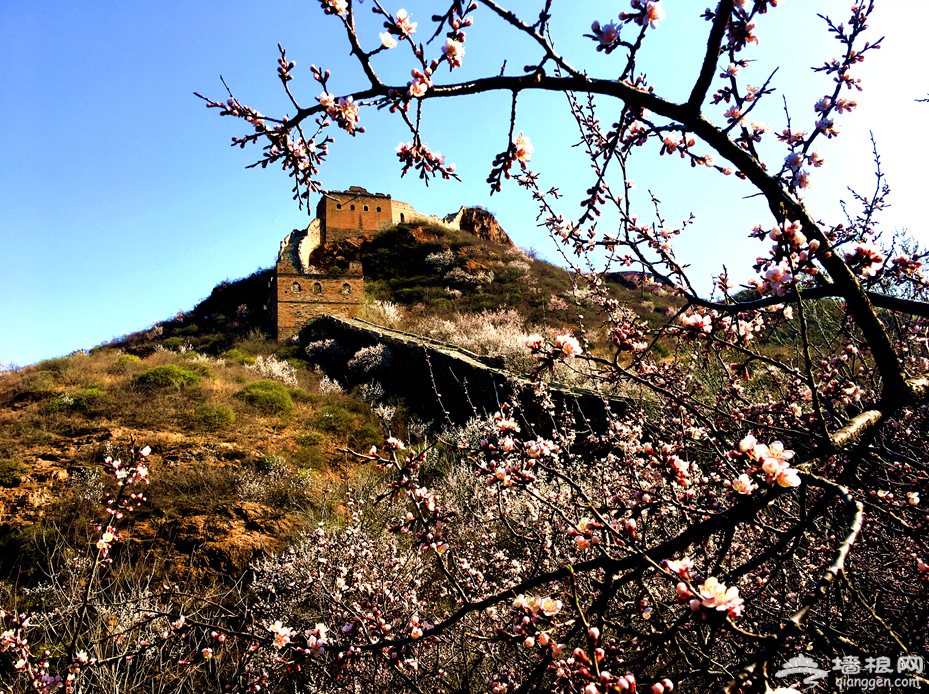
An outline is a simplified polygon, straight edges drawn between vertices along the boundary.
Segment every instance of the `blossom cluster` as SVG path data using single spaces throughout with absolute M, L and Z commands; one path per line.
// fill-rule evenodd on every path
M 710 576 L 698 587 L 695 593 L 686 582 L 679 582 L 676 587 L 679 601 L 688 603 L 693 612 L 699 612 L 704 619 L 715 613 L 724 613 L 731 618 L 739 617 L 744 609 L 744 601 L 739 595 L 739 587 L 733 586 L 728 588 L 715 577 Z
M 343 129 L 351 135 L 364 132 L 364 128 L 359 126 L 359 107 L 351 96 L 337 98 L 327 92 L 323 92 L 317 99 L 326 110 L 327 115 L 332 119 Z
M 657 29 L 659 22 L 665 19 L 666 14 L 662 7 L 662 0 L 631 0 L 630 4 L 634 12 L 629 13 L 625 12 L 621 12 L 619 16 L 620 20 L 626 22 L 631 21 L 644 28 Z
M 789 461 L 796 455 L 793 451 L 787 450 L 782 442 L 776 440 L 769 445 L 759 443 L 755 437 L 749 434 L 739 442 L 739 453 L 754 462 L 759 464 L 761 470 L 765 473 L 767 482 L 771 484 L 775 483 L 783 487 L 798 487 L 801 481 L 797 471 L 789 466 Z M 737 481 L 739 487 L 735 490 L 745 494 L 749 494 L 751 490 L 742 475 Z
M 411 168 L 418 170 L 420 178 L 426 181 L 432 176 L 439 175 L 446 180 L 459 177 L 455 174 L 456 165 L 452 163 L 446 164 L 444 156 L 439 152 L 433 152 L 426 143 L 408 142 L 410 143 L 400 143 L 396 149 L 397 155 L 403 165 L 401 176 L 405 175 Z
M 253 373 L 260 378 L 280 381 L 290 388 L 296 388 L 298 384 L 296 368 L 287 362 L 279 359 L 272 354 L 266 357 L 260 355 L 256 357 L 254 364 L 246 364 L 245 368 Z

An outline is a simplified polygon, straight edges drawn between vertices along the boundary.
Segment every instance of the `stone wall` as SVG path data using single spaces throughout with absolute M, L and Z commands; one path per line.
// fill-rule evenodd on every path
M 535 434 L 548 435 L 556 424 L 552 416 L 570 415 L 599 434 L 605 431 L 611 418 L 626 411 L 627 401 L 589 391 L 552 386 L 549 393 L 555 409 L 551 412 L 536 400 L 534 384 L 505 370 L 501 359 L 481 356 L 460 347 L 385 328 L 357 319 L 343 319 L 326 316 L 312 321 L 300 334 L 301 344 L 324 339 L 334 339 L 349 357 L 362 348 L 382 343 L 390 349 L 392 357 L 389 367 L 376 376 L 387 392 L 401 395 L 409 407 L 424 419 L 441 423 L 447 419 L 454 423 L 463 423 L 472 417 L 495 413 L 500 409 L 500 404 L 515 396 L 522 406 L 519 416 L 526 425 L 533 421 Z

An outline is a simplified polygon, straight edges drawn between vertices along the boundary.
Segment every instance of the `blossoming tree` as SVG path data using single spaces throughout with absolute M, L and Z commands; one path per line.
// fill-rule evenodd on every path
M 641 401 L 600 432 L 553 410 L 555 429 L 520 420 L 518 402 L 500 413 L 468 457 L 480 484 L 465 489 L 429 489 L 419 474 L 428 454 L 390 447 L 367 457 L 392 475 L 387 482 L 391 538 L 378 535 L 360 498 L 350 530 L 352 551 L 331 557 L 336 537 L 323 531 L 279 580 L 314 584 L 313 612 L 342 632 L 330 640 L 325 667 L 345 678 L 412 691 L 624 691 L 645 683 L 654 693 L 672 689 L 760 691 L 775 683 L 772 666 L 805 649 L 830 658 L 863 652 L 908 655 L 924 647 L 926 619 L 906 609 L 920 590 L 928 518 L 918 503 L 926 483 L 924 442 L 927 390 L 927 281 L 923 253 L 896 240 L 879 241 L 875 225 L 888 191 L 878 164 L 875 193 L 856 196 L 860 211 L 839 223 L 824 222 L 803 202 L 812 174 L 827 163 L 817 145 L 839 136 L 839 120 L 855 109 L 859 82 L 853 69 L 880 45 L 863 39 L 875 3 L 856 2 L 844 23 L 822 18 L 838 49 L 835 59 L 813 68 L 827 78 L 828 92 L 813 104 L 811 123 L 771 126 L 752 117 L 773 90 L 743 80 L 766 13 L 778 10 L 776 0 L 723 0 L 704 13 L 707 47 L 686 101 L 664 99 L 646 80 L 638 53 L 668 16 L 660 1 L 635 0 L 611 22 L 593 21 L 587 38 L 616 61 L 619 77 L 598 78 L 569 62 L 552 44 L 553 3 L 545 1 L 530 19 L 487 0 L 480 11 L 536 44 L 540 58 L 519 73 L 440 83 L 437 70 L 445 64 L 453 77 L 465 60 L 466 30 L 478 15 L 477 3 L 453 2 L 432 17 L 432 42 L 420 43 L 409 14 L 373 3 L 387 30 L 376 39 L 355 29 L 359 2 L 320 0 L 324 11 L 340 24 L 368 82 L 354 94 L 329 94 L 329 72 L 311 68 L 323 91 L 315 104 L 299 105 L 288 88 L 295 65 L 282 50 L 278 74 L 297 111 L 291 118 L 269 118 L 231 98 L 207 105 L 248 121 L 254 129 L 235 144 L 264 143 L 263 165 L 278 162 L 291 174 L 299 199 L 322 189 L 316 174 L 334 139 L 324 133 L 331 123 L 355 136 L 364 108 L 386 108 L 407 123 L 413 139 L 397 148 L 402 175 L 414 169 L 422 179 L 456 177 L 455 167 L 424 143 L 422 105 L 429 100 L 500 90 L 512 94 L 508 148 L 494 157 L 487 181 L 493 193 L 511 176 L 536 199 L 545 225 L 579 264 L 598 248 L 616 264 L 640 268 L 683 298 L 685 306 L 663 326 L 645 326 L 607 296 L 592 262 L 584 268 L 603 309 L 613 357 L 592 356 L 586 334 L 527 341 L 542 371 L 559 361 L 585 357 L 600 368 L 595 385 L 639 390 Z M 698 292 L 673 248 L 678 230 L 662 223 L 643 223 L 630 201 L 627 164 L 633 152 L 650 151 L 718 171 L 721 191 L 730 175 L 749 181 L 766 202 L 772 218 L 749 233 L 770 246 L 754 262 L 755 277 L 741 292 L 723 271 L 710 298 Z M 594 174 L 577 218 L 562 216 L 557 188 L 544 188 L 529 166 L 535 147 L 518 125 L 518 95 L 535 90 L 564 91 Z M 390 50 L 406 50 L 412 77 L 406 84 L 386 84 L 378 75 L 378 61 Z M 621 103 L 621 116 L 608 125 L 597 119 L 597 99 Z M 652 348 L 659 339 L 678 341 L 674 359 L 657 360 Z M 597 219 L 609 207 L 619 224 L 605 232 Z M 772 142 L 780 146 L 779 159 L 764 158 Z M 312 568 L 329 554 L 331 571 Z
M 859 89 L 854 69 L 876 46 L 863 39 L 875 3 L 857 2 L 845 22 L 824 21 L 838 48 L 836 59 L 817 67 L 831 87 L 813 106 L 811 124 L 771 126 L 752 117 L 771 91 L 742 80 L 766 13 L 783 11 L 775 0 L 723 0 L 703 14 L 707 48 L 685 102 L 664 99 L 644 79 L 639 51 L 664 22 L 683 21 L 654 1 L 634 0 L 614 21 L 594 20 L 587 38 L 616 61 L 619 78 L 590 76 L 558 52 L 549 37 L 555 9 L 547 0 L 530 20 L 487 0 L 478 5 L 455 0 L 431 18 L 438 45 L 417 42 L 425 23 L 372 1 L 386 31 L 375 37 L 355 29 L 360 0 L 321 0 L 322 10 L 340 26 L 368 82 L 350 94 L 330 94 L 327 70 L 310 69 L 322 92 L 314 104 L 300 105 L 290 88 L 296 66 L 282 48 L 277 75 L 297 112 L 289 118 L 267 117 L 233 97 L 207 105 L 250 124 L 236 145 L 262 145 L 261 165 L 283 165 L 301 201 L 322 189 L 318 170 L 334 141 L 327 127 L 359 135 L 364 109 L 387 108 L 408 125 L 412 139 L 397 149 L 401 173 L 415 171 L 422 179 L 456 177 L 455 168 L 423 142 L 422 103 L 498 90 L 513 94 L 507 149 L 493 157 L 487 184 L 496 191 L 511 177 L 534 197 L 545 225 L 578 265 L 597 250 L 676 291 L 684 306 L 662 326 L 645 325 L 611 299 L 591 265 L 585 273 L 602 309 L 610 351 L 595 350 L 585 326 L 549 341 L 537 334 L 526 341 L 541 374 L 555 364 L 587 359 L 596 388 L 622 390 L 628 404 L 600 428 L 547 402 L 548 421 L 527 421 L 516 401 L 489 418 L 417 446 L 394 438 L 356 457 L 377 470 L 374 483 L 350 493 L 344 525 L 320 527 L 289 553 L 255 565 L 251 613 L 235 616 L 220 611 L 171 629 L 189 640 L 185 667 L 201 668 L 229 691 L 292 685 L 314 690 L 441 692 L 763 692 L 787 684 L 775 671 L 800 653 L 819 661 L 876 655 L 908 660 L 926 651 L 929 517 L 920 505 L 927 486 L 927 282 L 923 253 L 904 240 L 878 238 L 874 224 L 888 193 L 879 168 L 875 193 L 857 198 L 861 210 L 839 223 L 824 222 L 803 200 L 813 173 L 826 163 L 816 145 L 835 136 Z M 718 171 L 721 196 L 732 176 L 751 182 L 772 216 L 747 233 L 770 244 L 754 263 L 755 278 L 740 291 L 724 271 L 709 297 L 698 292 L 673 244 L 682 229 L 643 223 L 630 202 L 627 162 L 637 151 L 678 158 Z M 593 175 L 578 216 L 565 218 L 556 188 L 543 188 L 530 164 L 534 150 L 528 134 L 518 129 L 517 96 L 533 89 L 565 92 Z M 466 30 L 481 15 L 534 42 L 542 57 L 517 76 L 503 73 L 465 82 L 439 82 L 437 70 L 445 63 L 453 75 L 466 61 Z M 407 51 L 412 80 L 385 84 L 376 67 L 388 51 Z M 608 125 L 597 118 L 597 99 L 621 104 L 621 115 Z M 607 208 L 619 221 L 608 231 L 596 222 Z M 653 346 L 673 343 L 673 357 L 659 360 Z M 763 158 L 761 142 L 779 145 L 778 158 Z

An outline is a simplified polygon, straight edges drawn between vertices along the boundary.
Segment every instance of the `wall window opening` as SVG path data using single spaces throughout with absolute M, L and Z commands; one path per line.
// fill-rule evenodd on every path
M 293 293 L 299 293 L 301 288 L 299 283 L 295 281 L 292 285 L 291 289 Z
M 345 294 L 350 294 L 351 292 L 351 286 L 349 283 L 345 283 L 342 287 L 342 293 Z
M 316 294 L 321 294 L 322 292 L 322 287 L 320 283 L 316 281 L 313 286 L 313 293 Z

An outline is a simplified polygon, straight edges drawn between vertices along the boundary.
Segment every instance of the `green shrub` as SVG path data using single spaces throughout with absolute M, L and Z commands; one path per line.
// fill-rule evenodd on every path
M 204 378 L 213 379 L 215 378 L 213 373 L 209 367 L 205 363 L 199 362 L 192 362 L 186 367 L 189 371 Z
M 190 371 L 174 365 L 162 365 L 151 369 L 138 376 L 134 381 L 134 385 L 141 390 L 148 390 L 172 388 L 179 389 L 192 385 L 197 384 L 201 381 L 201 377 Z
M 217 405 L 205 403 L 200 405 L 195 409 L 194 414 L 195 419 L 200 426 L 206 430 L 213 431 L 228 427 L 235 423 L 236 419 L 235 412 L 228 405 Z
M 187 344 L 188 341 L 181 337 L 171 337 L 162 341 L 162 345 L 165 349 L 172 350 L 176 350 L 183 345 Z
M 255 464 L 255 469 L 260 472 L 265 473 L 273 471 L 286 465 L 286 458 L 279 454 L 266 454 L 257 460 Z
M 72 395 L 74 402 L 72 409 L 83 411 L 91 409 L 106 395 L 105 390 L 100 386 L 95 384 L 83 389 Z
M 192 336 L 197 335 L 201 332 L 197 324 L 191 324 L 189 325 L 177 328 L 172 331 L 173 335 L 178 336 Z
M 290 413 L 294 407 L 292 398 L 286 387 L 279 382 L 268 380 L 260 380 L 247 384 L 243 390 L 237 393 L 236 397 L 264 412 L 275 413 Z
M 237 348 L 233 348 L 223 353 L 221 357 L 228 362 L 244 365 L 250 365 L 255 363 L 255 358 L 243 351 Z
M 64 393 L 47 404 L 47 411 L 52 413 L 70 411 L 84 411 L 92 409 L 105 395 L 105 391 L 97 385 L 93 385 L 74 393 Z
M 321 412 L 314 418 L 313 424 L 316 428 L 335 435 L 343 437 L 355 428 L 355 419 L 349 411 L 342 407 L 337 405 L 331 405 L 323 408 Z
M 362 426 L 352 437 L 354 446 L 358 449 L 363 451 L 374 445 L 381 443 L 385 439 L 374 425 L 367 423 Z
M 279 360 L 297 363 L 291 363 L 298 368 L 305 366 L 306 361 L 305 360 L 306 354 L 303 348 L 297 345 L 291 345 L 280 348 L 273 353 Z
M 292 464 L 301 469 L 319 469 L 326 463 L 327 459 L 326 451 L 318 446 L 302 446 L 296 453 L 292 454 L 291 459 Z
M 62 357 L 43 361 L 36 365 L 37 370 L 51 373 L 56 377 L 60 377 L 66 372 L 73 368 L 74 362 L 71 357 Z
M 315 394 L 309 392 L 301 389 L 289 389 L 288 391 L 293 401 L 302 403 L 313 402 L 317 399 Z
M 23 474 L 26 472 L 27 468 L 19 462 L 15 460 L 7 458 L 0 458 L 0 487 L 7 488 L 17 487 L 21 482 Z
M 114 374 L 125 373 L 142 363 L 141 359 L 138 356 L 130 354 L 120 354 L 109 368 L 109 372 Z
M 310 431 L 299 434 L 295 439 L 298 444 L 302 446 L 324 446 L 328 440 L 324 433 L 316 431 Z
M 47 563 L 50 550 L 60 538 L 60 530 L 52 526 L 37 522 L 21 526 L 13 532 L 0 536 L 0 573 L 6 574 L 15 569 L 18 578 L 26 578 L 40 572 L 48 567 Z

